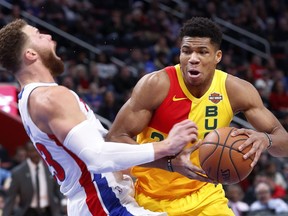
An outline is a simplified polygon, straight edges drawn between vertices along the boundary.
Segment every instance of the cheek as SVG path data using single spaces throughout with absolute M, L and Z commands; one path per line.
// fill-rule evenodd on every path
M 181 54 L 179 58 L 179 61 L 182 66 L 183 64 L 183 66 L 188 64 L 189 56 L 185 55 L 187 56 Z
M 214 68 L 216 66 L 217 62 L 216 58 L 210 58 L 212 57 L 208 58 L 203 58 L 201 61 L 202 65 L 210 68 Z

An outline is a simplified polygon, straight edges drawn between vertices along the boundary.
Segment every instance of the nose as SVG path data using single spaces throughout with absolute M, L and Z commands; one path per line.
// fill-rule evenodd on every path
M 189 59 L 189 63 L 194 64 L 200 63 L 199 62 L 199 60 L 198 56 L 196 52 L 192 52 L 190 58 Z
M 52 40 L 52 36 L 48 34 L 43 35 L 49 40 Z

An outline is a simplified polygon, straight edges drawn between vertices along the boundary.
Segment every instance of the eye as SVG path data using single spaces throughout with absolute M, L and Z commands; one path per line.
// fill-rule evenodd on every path
M 204 55 L 208 53 L 209 52 L 205 49 L 202 49 L 198 52 L 202 55 Z
M 180 50 L 182 51 L 181 52 L 184 54 L 189 54 L 190 52 L 190 50 L 185 48 Z

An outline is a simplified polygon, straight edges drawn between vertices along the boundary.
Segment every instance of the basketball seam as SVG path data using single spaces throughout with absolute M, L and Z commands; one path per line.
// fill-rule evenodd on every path
M 200 144 L 202 145 L 209 144 L 207 145 L 211 144 L 215 144 L 215 146 L 216 146 L 214 150 L 213 151 L 212 150 L 210 154 L 206 156 L 204 160 L 202 160 L 201 166 L 205 166 L 205 162 L 209 159 L 212 154 L 213 156 L 213 154 L 216 150 L 218 145 L 222 145 L 218 143 L 220 142 L 216 143 L 218 142 L 207 142 Z
M 200 145 L 217 145 L 217 143 L 215 142 L 205 142 Z M 202 159 L 202 165 L 204 165 L 204 162 L 208 159 L 209 159 L 210 156 L 215 152 L 216 148 L 215 147 L 215 151 L 214 149 L 213 152 L 207 156 L 203 161 Z M 235 150 L 237 149 L 233 148 L 234 151 L 238 151 L 238 153 L 243 154 L 241 155 L 245 155 L 246 154 L 241 151 Z M 246 159 L 246 160 L 251 159 L 249 160 L 253 161 L 253 159 L 251 156 Z M 224 145 L 220 143 L 218 143 L 218 146 L 220 146 L 224 147 Z M 225 146 L 226 148 L 230 148 L 231 147 Z M 242 139 L 240 140 L 244 140 L 246 139 Z
M 228 148 L 229 148 L 229 154 L 230 160 L 237 175 L 239 183 L 241 180 L 240 175 L 233 159 L 232 154 L 232 150 L 237 151 L 237 152 L 242 154 L 243 156 L 244 154 L 242 152 L 237 149 L 233 148 L 233 144 L 234 146 L 237 142 L 242 141 L 247 139 L 241 139 L 234 141 L 230 146 L 230 147 L 225 146 Z
M 231 133 L 234 129 L 233 127 L 229 132 L 227 136 L 226 137 L 225 142 L 224 140 L 223 146 L 221 152 L 219 156 L 219 160 L 217 168 L 216 177 L 217 175 L 217 182 L 219 182 L 219 173 L 220 165 L 222 160 L 222 156 L 225 148 L 226 146 L 227 141 Z M 220 140 L 219 136 L 220 138 L 220 136 L 217 130 L 215 130 L 216 133 L 218 137 L 218 144 Z

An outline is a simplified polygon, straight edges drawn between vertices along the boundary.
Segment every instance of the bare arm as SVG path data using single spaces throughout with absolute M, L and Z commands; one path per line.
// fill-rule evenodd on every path
M 266 149 L 269 144 L 269 141 L 267 137 L 263 132 L 265 132 L 269 134 L 273 142 L 273 144 L 268 150 L 271 155 L 276 156 L 282 157 L 288 155 L 288 135 L 284 128 L 275 116 L 264 106 L 260 96 L 258 92 L 253 85 L 245 81 L 235 77 L 229 76 L 227 82 L 227 89 L 231 103 L 234 113 L 243 112 L 245 116 L 249 122 L 257 131 L 250 130 L 244 129 L 238 130 L 237 133 L 243 133 L 248 134 L 249 138 L 242 147 L 243 148 L 249 145 L 253 144 L 253 149 L 244 157 L 248 157 L 255 153 L 255 159 L 252 165 L 255 165 L 261 154 Z M 237 92 L 237 97 L 233 96 L 233 92 Z
M 138 82 L 133 91 L 131 97 L 124 105 L 121 109 L 116 118 L 112 126 L 107 135 L 107 139 L 112 140 L 119 141 L 126 141 L 132 143 L 136 143 L 133 138 L 135 136 L 138 134 L 147 126 L 151 119 L 154 111 L 162 102 L 168 93 L 170 85 L 169 79 L 167 75 L 164 71 L 160 71 L 155 73 L 149 74 L 145 76 Z
M 142 131 L 147 126 L 151 119 L 155 109 L 160 105 L 168 93 L 170 85 L 169 79 L 166 73 L 160 71 L 155 73 L 147 75 L 140 80 L 135 87 L 131 97 L 124 105 L 119 112 L 106 138 L 108 140 L 120 142 L 135 143 L 134 137 Z M 204 171 L 198 167 L 193 165 L 190 160 L 190 153 L 200 146 L 196 145 L 191 148 L 183 150 L 172 162 L 175 171 L 189 178 L 197 179 L 203 181 L 210 181 L 206 178 L 197 174 L 199 173 L 204 174 Z M 143 164 L 140 166 L 153 167 L 167 170 L 167 157 L 153 162 Z M 194 142 L 196 140 L 197 132 L 197 126 L 194 124 L 193 132 L 195 136 Z
M 106 140 L 120 142 L 125 142 L 129 143 L 136 144 L 135 137 L 138 134 L 147 126 L 152 117 L 154 110 L 159 106 L 166 96 L 168 92 L 170 85 L 168 77 L 163 71 L 153 73 L 145 76 L 138 82 L 133 91 L 131 97 L 123 106 L 120 110 L 115 119 L 106 137 Z M 160 168 L 165 169 L 167 160 L 163 159 L 144 165 L 147 166 L 156 167 Z

